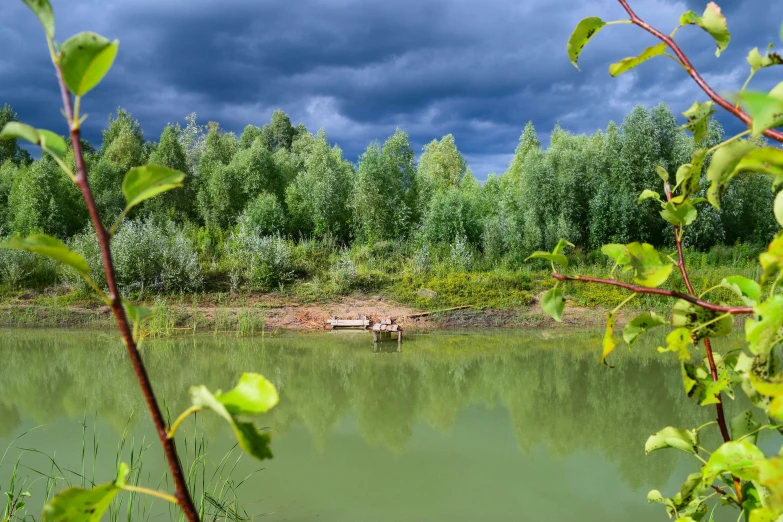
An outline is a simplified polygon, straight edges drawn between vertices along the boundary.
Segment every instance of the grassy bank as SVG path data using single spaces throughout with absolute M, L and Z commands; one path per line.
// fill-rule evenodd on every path
M 545 263 L 524 264 L 515 268 L 501 263 L 491 266 L 477 264 L 471 269 L 459 269 L 446 261 L 436 260 L 424 268 L 415 269 L 416 258 L 376 253 L 334 250 L 321 252 L 308 258 L 309 267 L 300 266 L 290 280 L 275 287 L 246 285 L 232 289 L 229 271 L 222 271 L 219 264 L 203 263 L 210 269 L 202 291 L 167 295 L 146 290 L 132 291 L 128 295 L 155 310 L 148 332 L 154 336 L 167 336 L 199 331 L 234 334 L 244 336 L 275 332 L 278 328 L 297 329 L 323 328 L 326 319 L 332 316 L 398 317 L 402 323 L 406 315 L 426 311 L 434 313 L 417 321 L 407 321 L 408 326 L 424 329 L 442 326 L 523 326 L 538 325 L 548 322 L 538 305 L 538 298 L 555 283 Z M 5 284 L 0 292 L 0 325 L 19 327 L 108 327 L 113 325 L 113 319 L 101 301 L 80 289 L 55 279 L 54 283 L 31 288 L 12 288 Z M 715 249 L 707 253 L 693 252 L 686 254 L 690 277 L 696 288 L 706 289 L 719 284 L 724 277 L 737 274 L 756 279 L 760 276 L 754 250 L 739 248 Z M 564 286 L 568 302 L 567 323 L 579 325 L 600 323 L 607 307 L 613 307 L 628 295 L 626 291 L 615 287 L 570 282 Z M 575 256 L 567 272 L 595 277 L 611 277 L 611 267 L 594 254 Z M 650 309 L 665 313 L 672 304 L 670 300 L 651 295 L 639 295 L 627 305 L 628 311 Z M 711 293 L 712 299 L 730 301 L 734 297 L 727 291 L 719 289 Z M 676 273 L 665 287 L 685 291 Z M 441 310 L 470 305 L 470 310 L 449 313 Z M 628 281 L 628 274 L 615 273 L 613 277 Z

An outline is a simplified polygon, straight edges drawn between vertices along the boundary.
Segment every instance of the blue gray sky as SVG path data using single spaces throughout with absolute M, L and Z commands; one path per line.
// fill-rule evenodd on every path
M 578 72 L 568 61 L 565 50 L 567 38 L 579 19 L 593 15 L 609 20 L 628 18 L 616 0 L 309 0 L 280 1 L 254 0 L 52 0 L 57 20 L 56 39 L 62 41 L 78 31 L 91 30 L 120 41 L 119 55 L 109 76 L 83 100 L 83 111 L 91 115 L 84 126 L 85 136 L 97 146 L 109 114 L 122 105 L 141 122 L 147 139 L 157 139 L 166 122 L 183 122 L 186 115 L 196 111 L 200 122 L 217 121 L 226 129 L 240 133 L 246 124 L 262 125 L 278 107 L 313 131 L 323 128 L 353 162 L 372 140 L 385 140 L 398 126 L 408 133 L 417 151 L 430 140 L 451 132 L 478 179 L 506 169 L 525 123 L 531 119 L 545 144 L 555 123 L 578 134 L 605 127 L 610 118 L 619 121 L 638 102 L 650 107 L 664 100 L 678 113 L 705 96 L 674 61 L 660 57 L 616 79 L 608 76 L 608 65 L 658 42 L 635 26 L 608 26 L 585 49 Z M 0 103 L 10 103 L 25 123 L 65 132 L 57 88 L 40 25 L 20 0 L 3 0 L 0 4 Z M 716 59 L 712 37 L 695 26 L 681 30 L 676 37 L 703 75 L 720 93 L 739 89 L 747 73 L 746 55 L 751 48 L 779 42 L 783 3 L 776 0 L 719 0 L 733 36 L 729 49 Z M 630 0 L 640 17 L 669 33 L 684 10 L 703 11 L 706 1 Z M 762 71 L 751 86 L 768 89 L 780 80 L 783 68 Z M 724 124 L 737 125 L 723 115 Z

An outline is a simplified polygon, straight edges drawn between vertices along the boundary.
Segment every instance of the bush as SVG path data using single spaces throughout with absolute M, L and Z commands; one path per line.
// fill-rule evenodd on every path
M 230 239 L 229 260 L 231 265 L 230 274 L 232 288 L 236 289 L 244 285 L 251 289 L 267 289 L 289 282 L 293 277 L 292 249 L 287 241 L 278 235 L 274 236 L 263 236 L 241 225 L 238 231 L 232 235 Z
M 350 290 L 356 282 L 358 269 L 357 265 L 351 258 L 347 249 L 343 249 L 337 258 L 332 264 L 330 270 L 330 277 L 337 292 L 344 292 Z
M 166 293 L 195 292 L 203 286 L 203 278 L 193 244 L 180 229 L 170 222 L 161 227 L 150 220 L 144 221 L 127 221 L 119 229 L 112 241 L 113 260 L 121 293 L 125 295 L 135 291 L 142 293 L 148 289 Z M 70 243 L 70 248 L 82 254 L 90 264 L 92 277 L 100 287 L 106 287 L 103 265 L 97 240 L 94 233 L 85 232 L 74 237 Z M 78 291 L 89 291 L 89 286 L 78 275 L 67 269 L 61 276 L 63 280 Z
M 239 219 L 239 224 L 250 230 L 254 231 L 258 234 L 264 236 L 279 234 L 283 232 L 285 225 L 285 216 L 283 208 L 278 199 L 273 195 L 267 192 L 263 192 L 248 204 Z
M 40 288 L 56 283 L 56 264 L 50 259 L 25 251 L 0 249 L 0 284 L 6 285 L 12 289 L 29 288 Z
M 448 261 L 451 268 L 458 271 L 468 271 L 472 267 L 474 259 L 473 251 L 464 235 L 458 235 L 452 244 L 450 249 Z

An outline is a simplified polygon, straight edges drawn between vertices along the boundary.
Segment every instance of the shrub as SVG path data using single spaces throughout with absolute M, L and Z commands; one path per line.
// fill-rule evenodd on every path
M 253 289 L 263 288 L 268 289 L 290 281 L 293 277 L 292 249 L 288 242 L 279 235 L 271 236 L 263 236 L 241 225 L 238 231 L 230 237 L 229 260 L 231 265 L 230 274 L 232 288 L 236 289 L 243 285 Z
M 343 248 L 340 252 L 337 258 L 332 264 L 330 270 L 330 277 L 337 292 L 344 292 L 350 290 L 356 282 L 358 269 L 357 264 L 351 259 L 349 250 Z
M 41 288 L 56 283 L 56 264 L 48 258 L 41 257 L 26 251 L 0 249 L 0 284 L 6 285 L 12 289 L 29 288 Z
M 464 235 L 458 235 L 452 244 L 450 249 L 448 261 L 451 268 L 460 271 L 467 271 L 472 267 L 474 259 L 473 251 Z
M 285 216 L 283 208 L 277 197 L 267 192 L 263 192 L 249 203 L 239 218 L 239 224 L 250 230 L 254 231 L 258 234 L 264 236 L 278 234 L 283 232 L 285 225 Z
M 117 274 L 117 281 L 123 296 L 135 291 L 142 293 L 148 289 L 166 293 L 195 292 L 203 286 L 203 278 L 193 244 L 182 231 L 170 222 L 162 226 L 154 224 L 150 219 L 144 221 L 127 221 L 120 228 L 112 241 L 113 260 Z M 70 242 L 70 248 L 84 255 L 91 267 L 91 275 L 99 286 L 106 286 L 99 246 L 95 235 L 87 232 L 76 236 Z M 89 291 L 89 286 L 77 275 L 69 269 L 65 269 L 60 278 L 78 291 Z

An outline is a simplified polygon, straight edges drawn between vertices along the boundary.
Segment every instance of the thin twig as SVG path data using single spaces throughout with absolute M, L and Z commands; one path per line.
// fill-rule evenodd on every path
M 680 47 L 674 42 L 673 38 L 662 33 L 639 18 L 629 5 L 627 0 L 618 0 L 622 6 L 630 16 L 632 23 L 639 26 L 659 39 L 663 42 L 673 51 L 688 73 L 705 93 L 716 103 L 745 123 L 751 125 L 751 117 L 746 113 L 718 94 L 712 89 L 696 70 Z M 776 141 L 783 143 L 783 132 L 769 129 L 763 132 L 768 137 Z
M 551 276 L 560 281 L 576 281 L 616 286 L 629 290 L 636 293 L 642 293 L 659 295 L 681 299 L 703 308 L 718 312 L 727 313 L 734 315 L 753 314 L 753 307 L 735 307 L 719 305 L 705 301 L 684 293 L 656 288 L 649 288 L 631 284 L 612 279 L 604 279 L 581 276 L 569 276 L 559 273 L 555 273 Z
M 152 385 L 134 339 L 117 285 L 110 247 L 110 236 L 102 221 L 89 184 L 81 146 L 79 122 L 74 119 L 74 112 L 70 94 L 63 79 L 61 67 L 55 62 L 56 71 L 60 86 L 65 112 L 68 119 L 77 172 L 76 182 L 81 190 L 99 241 L 109 292 L 108 301 L 112 310 L 151 415 L 174 481 L 177 502 L 190 522 L 199 522 L 199 516 L 188 490 L 177 452 L 174 440 L 168 438 L 163 416 L 155 397 Z

